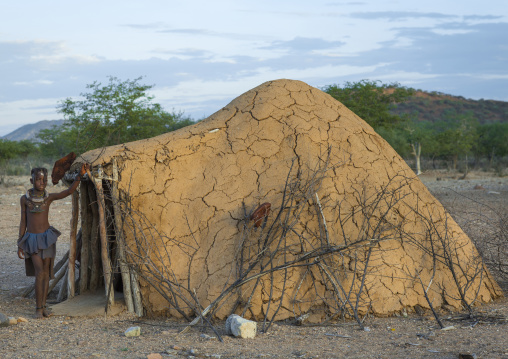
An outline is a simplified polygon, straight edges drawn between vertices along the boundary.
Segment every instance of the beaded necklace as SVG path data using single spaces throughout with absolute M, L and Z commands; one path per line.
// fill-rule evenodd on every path
M 35 213 L 43 212 L 45 210 L 40 207 L 45 204 L 46 199 L 50 196 L 46 189 L 42 194 L 35 194 L 33 193 L 33 189 L 29 189 L 26 193 L 26 195 L 25 195 L 27 199 L 30 203 L 31 204 L 30 208 L 30 212 Z

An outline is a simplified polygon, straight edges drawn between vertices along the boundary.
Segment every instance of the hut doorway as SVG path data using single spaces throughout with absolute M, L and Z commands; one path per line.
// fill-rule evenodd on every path
M 66 301 L 52 307 L 56 312 L 82 313 L 94 313 L 101 309 L 108 314 L 118 313 L 118 308 L 126 306 L 129 311 L 143 316 L 143 312 L 137 274 L 128 266 L 125 255 L 125 245 L 123 231 L 123 219 L 117 182 L 118 178 L 118 171 L 114 160 L 111 166 L 105 170 L 100 166 L 92 168 L 81 182 L 79 191 L 74 192 L 72 199 L 72 212 L 70 242 L 65 279 L 61 286 L 57 301 L 61 301 L 66 297 Z M 83 305 L 83 309 L 76 308 Z

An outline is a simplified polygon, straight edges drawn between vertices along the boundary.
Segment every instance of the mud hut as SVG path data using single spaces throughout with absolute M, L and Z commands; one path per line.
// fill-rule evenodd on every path
M 343 316 L 356 318 L 368 312 L 383 316 L 420 307 L 449 305 L 459 308 L 490 301 L 502 293 L 484 266 L 472 242 L 401 158 L 369 125 L 332 97 L 300 81 L 278 80 L 265 83 L 241 95 L 225 107 L 199 123 L 161 136 L 87 152 L 76 160 L 74 168 L 85 161 L 93 164 L 90 180 L 81 187 L 81 225 L 83 236 L 81 259 L 87 264 L 80 275 L 80 292 L 96 288 L 102 275 L 106 294 L 122 282 L 124 293 L 134 293 L 135 310 L 190 318 L 203 311 L 216 318 L 224 318 L 233 312 L 255 319 L 279 320 L 308 314 L 314 322 Z M 93 248 L 102 248 L 101 254 L 90 255 Z M 114 274 L 122 271 L 122 279 Z

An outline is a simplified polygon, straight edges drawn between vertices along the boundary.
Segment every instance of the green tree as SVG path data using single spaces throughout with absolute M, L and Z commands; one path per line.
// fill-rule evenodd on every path
M 358 82 L 345 82 L 344 86 L 334 85 L 326 86 L 323 90 L 330 95 L 339 101 L 372 126 L 376 130 L 381 127 L 388 128 L 401 124 L 404 120 L 404 117 L 390 112 L 390 110 L 395 104 L 403 102 L 414 94 L 415 90 L 410 88 L 404 87 L 397 83 L 388 84 L 384 84 L 379 81 L 362 80 Z
M 411 148 L 408 142 L 406 130 L 400 126 L 390 128 L 384 127 L 380 127 L 375 131 L 382 137 L 383 137 L 398 154 L 403 157 L 409 156 L 411 153 Z
M 27 140 L 17 141 L 12 141 L 0 139 L 0 163 L 13 159 L 21 157 L 26 157 L 29 155 L 36 155 L 39 151 L 37 145 L 31 141 Z
M 65 121 L 62 126 L 41 132 L 39 137 L 43 142 L 43 148 L 58 155 L 63 155 L 71 151 L 81 153 L 91 149 L 153 137 L 193 123 L 190 118 L 184 118 L 182 113 L 169 113 L 162 109 L 161 105 L 153 102 L 154 97 L 146 93 L 154 86 L 141 84 L 141 77 L 134 80 L 122 81 L 115 77 L 109 77 L 109 82 L 103 85 L 97 81 L 86 86 L 89 91 L 80 95 L 84 98 L 78 101 L 69 97 L 57 106 L 58 112 L 62 114 Z
M 508 156 L 508 123 L 491 123 L 489 124 L 484 124 L 478 127 L 478 140 L 474 150 L 478 156 L 487 156 L 490 163 L 492 166 L 495 156 Z
M 421 168 L 421 158 L 422 154 L 427 154 L 432 155 L 436 145 L 435 132 L 431 123 L 427 121 L 418 121 L 415 115 L 408 121 L 405 127 L 407 135 L 407 140 L 411 148 L 411 153 L 415 158 L 415 172 L 418 176 L 422 173 Z
M 441 154 L 452 158 L 453 164 L 453 169 L 456 170 L 459 156 L 466 155 L 466 174 L 467 172 L 467 156 L 471 151 L 477 140 L 478 132 L 477 133 L 478 121 L 470 112 L 463 114 L 455 114 L 443 125 L 445 126 L 443 130 L 439 132 L 436 138 L 441 145 Z

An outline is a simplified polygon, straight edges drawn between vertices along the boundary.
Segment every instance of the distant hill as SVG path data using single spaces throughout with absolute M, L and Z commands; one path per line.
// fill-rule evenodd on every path
M 478 119 L 480 124 L 502 122 L 508 122 L 508 102 L 482 99 L 478 100 L 466 99 L 460 96 L 454 96 L 437 92 L 429 92 L 417 91 L 415 95 L 406 102 L 398 104 L 393 108 L 392 112 L 396 114 L 409 113 L 415 113 L 419 120 L 432 122 L 443 121 L 450 117 L 450 113 L 463 114 L 470 112 Z
M 45 120 L 35 123 L 31 124 L 27 124 L 0 138 L 5 140 L 16 141 L 26 140 L 30 140 L 35 139 L 36 134 L 40 131 L 44 129 L 48 129 L 55 125 L 59 126 L 63 124 L 64 120 Z

